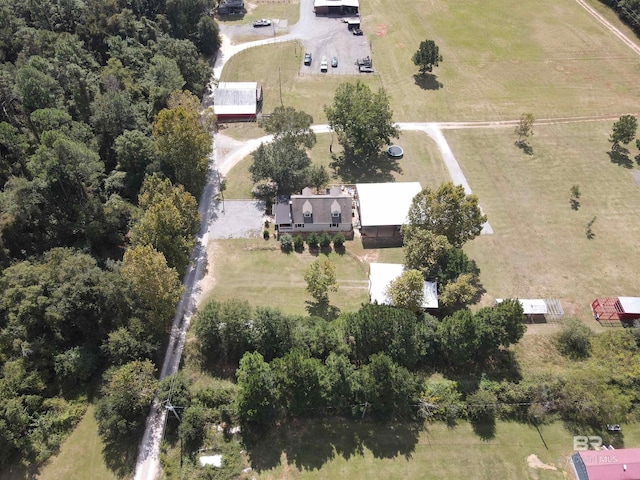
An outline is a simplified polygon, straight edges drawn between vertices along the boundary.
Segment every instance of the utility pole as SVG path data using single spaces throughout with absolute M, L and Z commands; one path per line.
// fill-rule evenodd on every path
M 279 90 L 280 96 L 281 106 L 283 106 L 282 93 L 281 76 L 281 68 L 279 65 L 278 69 L 279 77 Z

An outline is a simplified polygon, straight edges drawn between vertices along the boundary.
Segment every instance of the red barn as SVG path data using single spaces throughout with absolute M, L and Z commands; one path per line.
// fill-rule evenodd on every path
M 218 86 L 214 91 L 214 111 L 218 122 L 223 123 L 227 122 L 250 121 L 255 121 L 262 105 L 262 90 L 256 82 L 220 82 Z

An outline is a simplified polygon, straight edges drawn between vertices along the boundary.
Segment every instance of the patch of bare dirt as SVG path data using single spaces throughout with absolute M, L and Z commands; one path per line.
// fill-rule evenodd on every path
M 204 298 L 206 293 L 208 292 L 215 286 L 216 280 L 213 269 L 213 267 L 215 264 L 215 257 L 219 250 L 219 248 L 216 242 L 209 242 L 206 249 L 207 259 L 206 269 L 203 277 L 200 283 L 200 293 L 198 303 Z
M 528 466 L 535 469 L 550 470 L 557 470 L 556 466 L 543 463 L 537 456 L 536 454 L 532 454 L 527 457 L 527 462 Z

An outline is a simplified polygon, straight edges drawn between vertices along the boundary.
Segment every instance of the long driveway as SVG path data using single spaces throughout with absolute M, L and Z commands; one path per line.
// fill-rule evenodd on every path
M 181 298 L 173 321 L 170 339 L 161 372 L 160 380 L 177 372 L 183 350 L 186 333 L 200 294 L 200 284 L 207 261 L 206 254 L 206 246 L 217 215 L 215 198 L 220 174 L 226 174 L 234 165 L 257 147 L 261 141 L 271 141 L 268 137 L 247 142 L 246 146 L 237 150 L 218 163 L 214 147 L 210 160 L 210 166 L 204 191 L 200 201 L 199 211 L 202 217 L 201 227 L 194 250 L 191 256 L 191 264 L 184 278 L 185 291 Z M 159 473 L 159 452 L 168 410 L 155 399 L 147 419 L 145 431 L 139 450 L 134 479 L 139 480 L 155 480 Z M 441 130 L 456 128 L 513 127 L 518 121 L 497 122 L 399 123 L 401 130 L 417 130 L 424 131 L 436 142 L 454 183 L 463 185 L 467 193 L 471 190 Z M 309 32 L 316 31 L 312 28 L 314 17 L 312 9 L 313 0 L 300 0 L 300 18 L 298 23 L 293 26 L 290 33 L 282 36 L 233 46 L 225 35 L 213 68 L 213 81 L 219 79 L 224 65 L 232 56 L 245 49 L 257 46 L 300 39 L 309 40 Z M 640 55 L 640 47 L 623 33 L 582 0 L 575 0 L 586 10 L 635 52 Z M 557 119 L 537 120 L 537 124 L 550 123 L 572 123 L 578 121 L 594 121 L 618 117 L 603 117 L 595 116 Z M 318 125 L 313 128 L 318 132 L 330 131 L 328 125 Z M 488 223 L 483 226 L 483 233 L 493 233 L 491 227 Z

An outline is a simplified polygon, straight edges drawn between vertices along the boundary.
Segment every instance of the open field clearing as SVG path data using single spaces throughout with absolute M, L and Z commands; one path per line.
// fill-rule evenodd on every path
M 341 76 L 299 75 L 303 51 L 297 42 L 254 48 L 231 59 L 222 73 L 222 81 L 259 81 L 264 87 L 265 97 L 264 112 L 272 111 L 279 102 L 280 82 L 284 104 L 312 113 L 317 124 L 324 122 L 323 105 L 331 101 L 336 87 L 340 82 L 361 79 L 376 89 L 383 84 L 391 98 L 396 121 L 435 121 L 515 119 L 524 111 L 531 111 L 536 118 L 617 114 L 640 111 L 640 83 L 636 81 L 640 68 L 640 58 L 573 0 L 532 2 L 521 3 L 516 10 L 508 0 L 437 2 L 418 1 L 406 9 L 385 0 L 376 0 L 363 5 L 363 29 L 373 48 L 374 65 L 380 76 L 349 75 Z M 433 38 L 440 47 L 444 60 L 434 71 L 435 77 L 424 82 L 413 77 L 417 71 L 410 58 L 424 38 Z
M 481 280 L 489 296 L 501 298 L 513 297 L 530 298 L 561 297 L 566 312 L 578 314 L 583 318 L 590 318 L 590 302 L 597 296 L 619 295 L 636 296 L 640 294 L 634 279 L 640 266 L 636 240 L 640 234 L 637 209 L 640 202 L 640 189 L 633 177 L 635 170 L 612 163 L 607 154 L 611 122 L 587 122 L 589 123 L 538 126 L 532 139 L 533 155 L 526 155 L 513 145 L 514 137 L 512 129 L 446 130 L 445 134 L 464 172 L 494 228 L 494 235 L 481 236 L 466 245 L 465 249 L 481 268 Z M 579 185 L 581 193 L 579 209 L 572 210 L 569 200 L 571 185 Z M 594 217 L 593 229 L 594 239 L 588 240 L 585 227 Z
M 458 0 L 451 2 L 421 0 L 407 8 L 391 5 L 385 0 L 374 0 L 363 4 L 363 29 L 372 41 L 374 62 L 391 97 L 396 120 L 401 121 L 430 121 L 500 119 L 517 118 L 522 111 L 531 111 L 537 118 L 576 115 L 615 114 L 640 110 L 640 84 L 637 79 L 640 68 L 640 58 L 591 16 L 573 0 L 529 2 L 521 2 L 516 9 L 509 0 L 471 1 Z M 441 87 L 432 82 L 423 90 L 412 77 L 417 71 L 410 58 L 424 38 L 435 39 L 445 60 L 433 71 Z
M 253 306 L 266 306 L 277 307 L 289 314 L 306 314 L 305 302 L 314 300 L 306 291 L 304 273 L 309 265 L 323 254 L 316 256 L 309 253 L 305 244 L 305 252 L 285 254 L 280 251 L 280 243 L 272 239 L 267 241 L 259 239 L 212 241 L 215 252 L 216 263 L 213 268 L 214 286 L 203 299 L 227 300 L 231 298 L 246 300 Z M 349 254 L 341 255 L 331 252 L 328 257 L 336 266 L 337 279 L 340 286 L 337 292 L 329 295 L 331 305 L 337 306 L 342 311 L 352 311 L 368 300 L 367 266 Z
M 263 480 L 272 479 L 332 479 L 336 478 L 379 479 L 399 478 L 492 480 L 497 479 L 562 479 L 566 455 L 570 454 L 572 446 L 572 435 L 558 423 L 540 426 L 540 433 L 531 425 L 498 421 L 495 427 L 495 437 L 487 441 L 481 439 L 468 422 L 463 422 L 452 429 L 441 423 L 427 424 L 424 431 L 416 431 L 411 425 L 399 424 L 384 426 L 368 423 L 363 424 L 336 419 L 327 421 L 324 425 L 319 421 L 305 421 L 271 436 L 259 447 L 249 451 L 254 469 L 261 466 L 259 478 Z M 557 469 L 531 468 L 527 463 L 527 457 L 536 454 L 541 463 Z M 547 450 L 540 435 L 545 439 Z

